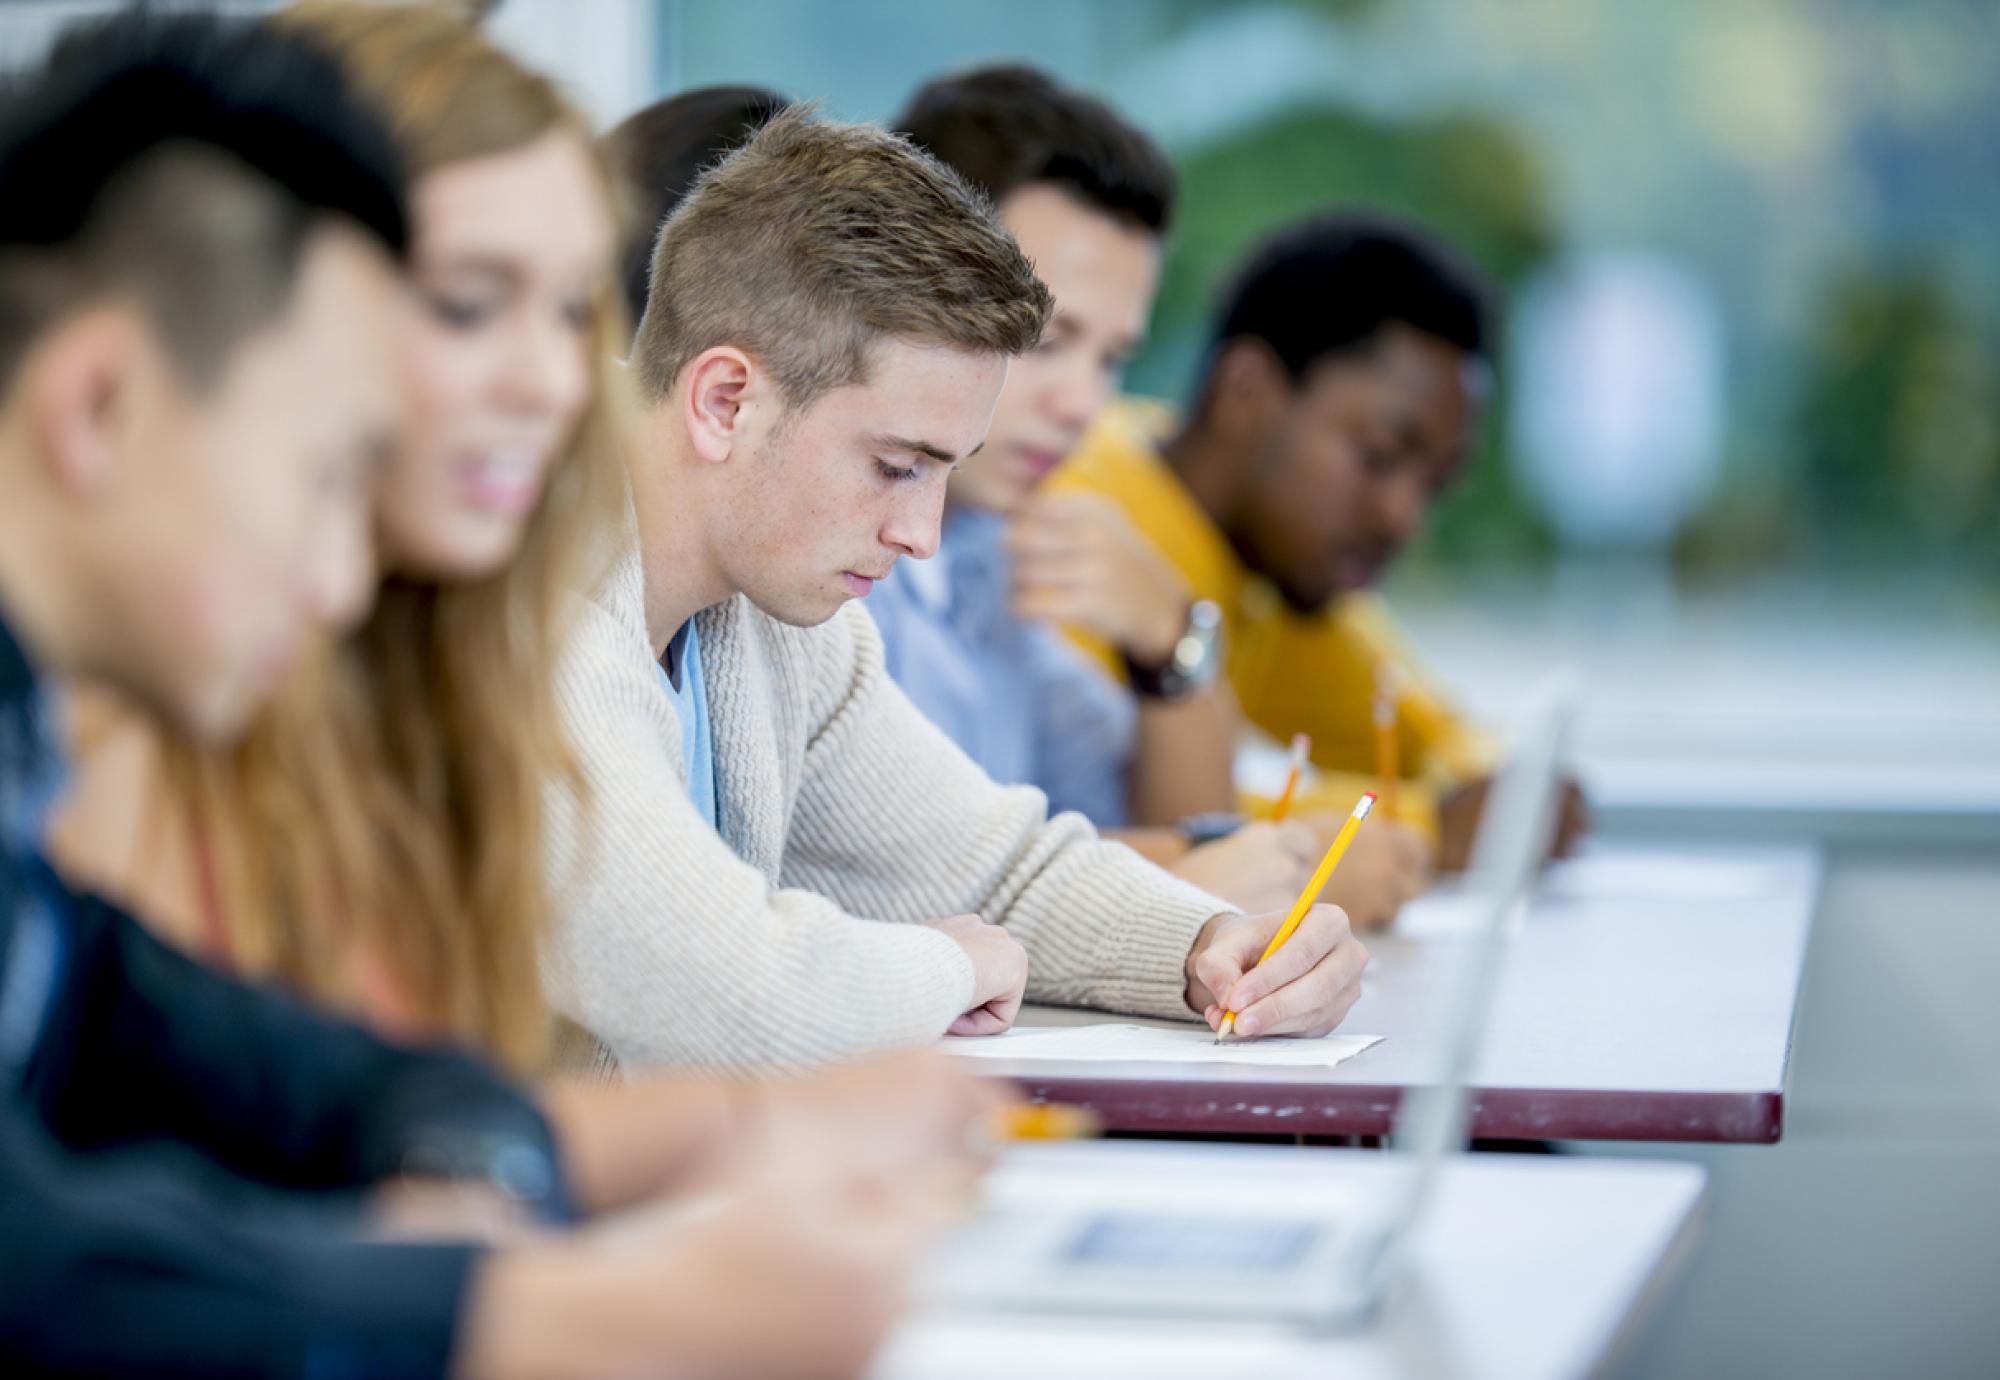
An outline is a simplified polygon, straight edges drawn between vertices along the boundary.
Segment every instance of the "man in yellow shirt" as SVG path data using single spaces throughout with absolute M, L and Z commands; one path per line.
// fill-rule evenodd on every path
M 1184 576 L 1195 595 L 1220 607 L 1230 676 L 1246 719 L 1281 740 L 1307 732 L 1321 780 L 1315 801 L 1342 809 L 1376 781 L 1380 761 L 1374 710 L 1379 685 L 1396 700 L 1397 808 L 1404 819 L 1437 839 L 1441 865 L 1463 866 L 1493 763 L 1491 739 L 1456 713 L 1414 666 L 1373 587 L 1394 555 L 1422 528 L 1432 500 L 1465 464 L 1490 376 L 1484 290 L 1471 273 L 1408 226 L 1362 216 L 1322 214 L 1288 226 L 1256 250 L 1226 297 L 1194 408 L 1183 421 L 1167 405 L 1126 402 L 1111 408 L 1049 484 L 1053 491 L 1093 492 L 1111 499 Z M 1560 841 L 1565 848 L 1583 826 L 1582 798 L 1570 788 Z M 1123 674 L 1119 657 L 1078 635 L 1114 673 Z

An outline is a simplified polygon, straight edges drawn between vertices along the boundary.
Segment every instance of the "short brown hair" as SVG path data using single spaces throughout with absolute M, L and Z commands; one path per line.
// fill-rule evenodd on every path
M 650 404 L 665 396 L 685 366 L 704 350 L 732 343 L 770 369 L 787 401 L 800 407 L 824 391 L 865 379 L 869 348 L 880 336 L 900 337 L 1007 355 L 1022 354 L 1039 343 L 1053 300 L 982 194 L 907 141 L 876 127 L 815 120 L 808 109 L 793 106 L 705 175 L 662 229 L 655 248 L 649 304 L 635 341 L 631 364 L 641 396 Z

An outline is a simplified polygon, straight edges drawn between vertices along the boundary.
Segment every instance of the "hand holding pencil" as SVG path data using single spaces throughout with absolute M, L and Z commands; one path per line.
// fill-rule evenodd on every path
M 1353 937 L 1346 913 L 1337 906 L 1315 904 L 1322 887 L 1375 800 L 1372 793 L 1361 801 L 1312 881 L 1288 914 L 1223 916 L 1211 921 L 1189 956 L 1189 1001 L 1221 1035 L 1226 1017 L 1233 1033 L 1243 1038 L 1283 1034 L 1322 1035 L 1336 1027 L 1359 996 L 1359 979 L 1367 960 L 1367 950 Z

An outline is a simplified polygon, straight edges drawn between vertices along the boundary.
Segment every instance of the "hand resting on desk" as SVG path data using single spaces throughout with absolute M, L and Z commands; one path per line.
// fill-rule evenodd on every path
M 1003 928 L 983 922 L 977 915 L 961 915 L 929 922 L 931 928 L 941 931 L 959 943 L 974 966 L 975 983 L 971 1006 L 948 1026 L 949 1035 L 992 1035 L 1010 1028 L 1024 998 L 1028 964 L 1025 948 Z

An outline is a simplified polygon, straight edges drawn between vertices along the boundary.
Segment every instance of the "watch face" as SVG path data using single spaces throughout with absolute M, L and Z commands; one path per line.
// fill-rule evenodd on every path
M 1176 641 L 1166 662 L 1156 668 L 1134 666 L 1128 661 L 1128 672 L 1138 693 L 1152 698 L 1177 699 L 1204 689 L 1216 676 L 1219 660 L 1217 649 L 1220 638 L 1220 611 L 1212 601 L 1198 600 L 1189 606 L 1187 626 Z
M 1188 676 L 1201 672 L 1214 660 L 1213 654 L 1219 634 L 1220 609 L 1211 601 L 1198 599 L 1190 608 L 1188 627 L 1176 645 L 1173 661 L 1175 669 Z

